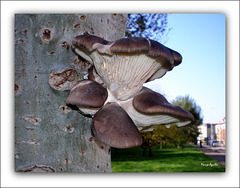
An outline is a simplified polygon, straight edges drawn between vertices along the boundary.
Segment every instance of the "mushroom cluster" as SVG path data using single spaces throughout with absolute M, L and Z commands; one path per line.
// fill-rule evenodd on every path
M 108 41 L 96 36 L 85 34 L 74 38 L 72 42 L 72 48 L 80 57 L 88 61 L 92 66 L 89 70 L 88 79 L 80 81 L 72 88 L 66 102 L 69 107 L 76 108 L 82 113 L 93 117 L 92 126 L 92 130 L 95 137 L 100 141 L 105 144 L 115 148 L 128 148 L 142 145 L 142 138 L 139 131 L 147 131 L 152 130 L 155 125 L 164 125 L 168 126 L 173 123 L 179 126 L 187 125 L 192 123 L 194 119 L 191 113 L 169 103 L 162 95 L 142 86 L 144 83 L 155 79 L 160 78 L 173 68 L 181 63 L 182 57 L 178 52 L 174 51 L 155 41 L 148 39 L 138 37 L 128 38 L 123 38 L 113 42 Z

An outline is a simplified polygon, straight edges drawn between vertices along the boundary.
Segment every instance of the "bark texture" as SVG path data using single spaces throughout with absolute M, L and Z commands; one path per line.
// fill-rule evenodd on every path
M 92 120 L 71 109 L 66 106 L 66 99 L 71 88 L 78 80 L 83 79 L 89 66 L 87 62 L 79 60 L 77 56 L 71 51 L 71 42 L 74 37 L 85 32 L 102 37 L 107 40 L 115 40 L 124 37 L 127 16 L 119 14 L 17 14 L 15 16 L 15 123 L 14 127 L 15 131 L 15 171 L 20 172 L 111 172 L 111 149 L 107 146 L 97 142 L 93 136 L 90 127 Z

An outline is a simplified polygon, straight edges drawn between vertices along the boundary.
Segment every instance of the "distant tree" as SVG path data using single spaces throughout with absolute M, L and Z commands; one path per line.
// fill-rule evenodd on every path
M 153 132 L 151 131 L 145 132 L 141 131 L 140 133 L 141 133 L 143 139 L 143 143 L 141 147 L 143 150 L 143 156 L 145 156 L 146 149 L 147 150 L 149 151 L 149 157 L 153 156 L 152 155 L 152 145 L 154 145 L 156 141 L 153 137 Z
M 162 40 L 167 34 L 170 29 L 167 29 L 168 20 L 167 22 L 167 20 L 168 14 L 128 14 L 127 28 L 126 33 L 126 37 L 130 38 L 131 37 L 142 37 L 147 38 L 158 41 Z
M 146 132 L 142 131 L 140 132 L 142 136 L 143 140 L 142 148 L 143 150 L 143 155 L 144 157 L 147 150 L 149 151 L 149 157 L 153 156 L 152 155 L 152 146 L 160 145 L 160 149 L 162 149 L 162 145 L 175 146 L 177 145 L 177 140 L 178 134 L 177 130 L 179 129 L 175 126 L 171 126 L 170 128 L 166 128 L 165 126 L 161 125 L 157 126 L 156 125 L 153 131 L 151 131 Z
M 193 124 L 186 126 L 180 127 L 178 131 L 178 135 L 180 135 L 177 137 L 179 146 L 183 149 L 185 143 L 190 142 L 197 143 L 197 138 L 199 134 L 198 130 L 198 126 L 203 123 L 203 118 L 201 114 L 201 107 L 196 104 L 195 100 L 191 98 L 188 95 L 184 97 L 182 96 L 177 97 L 172 103 L 173 105 L 178 106 L 184 109 L 189 112 L 194 116 L 194 120 Z

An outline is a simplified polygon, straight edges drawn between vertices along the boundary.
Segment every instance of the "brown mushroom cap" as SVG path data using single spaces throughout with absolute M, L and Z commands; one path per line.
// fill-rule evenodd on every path
M 138 95 L 134 97 L 133 101 L 133 105 L 136 110 L 140 113 L 147 115 L 152 115 L 153 118 L 155 114 L 156 115 L 164 115 L 166 118 L 166 115 L 170 117 L 165 121 L 168 123 L 163 123 L 161 124 L 166 124 L 175 123 L 180 126 L 182 126 L 190 124 L 194 121 L 194 118 L 192 114 L 177 106 L 175 106 L 169 103 L 162 95 L 144 87 L 142 91 Z
M 89 51 L 95 50 L 94 45 L 98 43 L 101 44 L 105 45 L 109 43 L 109 41 L 107 41 L 102 38 L 95 36 L 87 34 L 83 34 L 85 35 L 80 35 L 76 37 L 72 40 L 72 46 L 74 49 L 77 48 L 84 48 L 88 50 Z
M 98 37 L 87 34 L 88 35 L 80 35 L 73 39 L 72 46 L 76 53 L 90 62 L 95 68 L 96 72 L 107 87 L 117 99 L 122 100 L 128 99 L 141 90 L 143 84 L 147 81 L 162 77 L 165 73 L 181 63 L 182 58 L 180 54 L 155 41 L 138 37 L 120 39 L 114 42 L 110 42 Z
M 149 43 L 147 39 L 139 37 L 134 37 L 132 38 L 123 38 L 118 40 L 114 42 L 113 43 L 110 48 L 110 52 L 113 53 L 134 53 L 143 52 L 147 53 L 149 49 Z
M 103 106 L 108 96 L 108 94 L 107 89 L 102 86 L 102 85 L 95 81 L 89 80 L 85 80 L 78 82 L 70 91 L 69 96 L 68 96 L 66 101 L 67 105 L 74 106 L 79 106 L 88 107 L 99 108 Z
M 142 143 L 142 138 L 137 128 L 131 119 L 128 115 L 123 108 L 116 103 L 107 103 L 105 106 L 96 113 L 93 119 L 92 128 L 92 130 L 96 138 L 103 143 L 112 147 L 117 148 L 128 148 L 140 146 Z

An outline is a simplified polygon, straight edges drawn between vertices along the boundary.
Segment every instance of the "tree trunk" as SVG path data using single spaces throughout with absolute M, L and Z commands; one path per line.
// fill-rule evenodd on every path
M 148 147 L 149 153 L 149 157 L 152 157 L 152 147 L 150 146 Z
M 107 40 L 115 40 L 124 37 L 127 16 L 119 14 L 36 14 L 16 14 L 15 19 L 15 126 L 15 171 L 20 172 L 111 172 L 111 152 L 110 147 L 97 142 L 94 138 L 91 132 L 91 119 L 84 116 L 66 106 L 66 99 L 71 88 L 77 81 L 83 79 L 87 72 L 86 70 L 90 65 L 86 62 L 81 62 L 78 58 L 71 50 L 71 42 L 74 37 L 85 32 L 102 37 Z
M 160 141 L 160 150 L 162 150 L 162 141 Z

